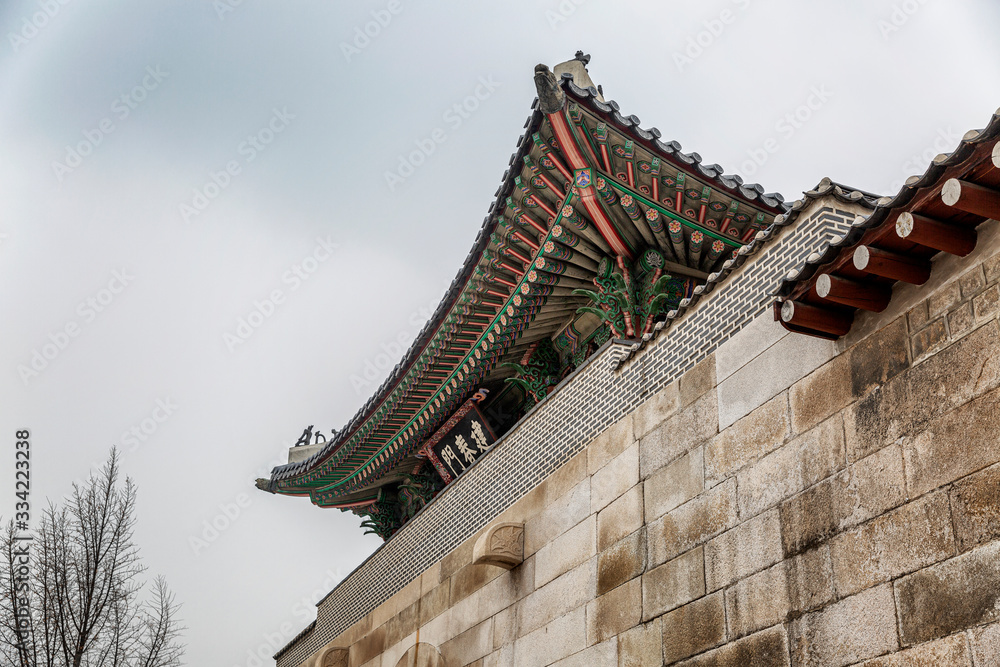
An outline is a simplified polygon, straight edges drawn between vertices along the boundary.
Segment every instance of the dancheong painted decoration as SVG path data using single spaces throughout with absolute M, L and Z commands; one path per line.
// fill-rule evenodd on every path
M 365 518 L 363 526 L 386 539 L 491 447 L 609 338 L 640 339 L 682 304 L 743 245 L 786 210 L 781 197 L 703 163 L 697 153 L 684 154 L 676 142 L 663 142 L 657 129 L 642 129 L 636 116 L 626 116 L 595 87 L 586 68 L 590 56 L 581 54 L 553 70 L 539 64 L 534 75 L 538 96 L 499 190 L 465 263 L 439 307 L 390 376 L 348 424 L 324 443 L 310 445 L 308 455 L 277 468 L 257 486 L 275 494 L 308 496 L 315 505 L 351 511 Z

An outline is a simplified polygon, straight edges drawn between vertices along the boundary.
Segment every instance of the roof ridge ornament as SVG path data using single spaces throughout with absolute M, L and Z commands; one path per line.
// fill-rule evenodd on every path
M 589 63 L 591 59 L 591 54 L 584 54 L 583 50 L 578 50 L 575 54 L 574 59 L 580 61 L 586 67 Z
M 534 79 L 539 101 L 539 110 L 545 114 L 557 113 L 563 108 L 566 99 L 565 94 L 559 86 L 555 76 L 545 64 L 538 64 L 535 68 Z

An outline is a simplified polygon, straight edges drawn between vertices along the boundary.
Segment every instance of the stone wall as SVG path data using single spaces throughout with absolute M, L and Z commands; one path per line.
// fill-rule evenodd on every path
M 891 306 L 881 315 L 861 315 L 851 334 L 837 343 L 786 333 L 766 312 L 681 378 L 654 394 L 496 519 L 524 524 L 524 562 L 510 570 L 472 563 L 473 537 L 324 648 L 343 647 L 351 667 L 395 667 L 417 643 L 438 649 L 421 653 L 421 664 L 477 667 L 703 665 L 883 666 L 1000 664 L 1000 253 L 995 221 L 980 227 L 981 241 L 973 256 L 936 260 L 932 281 L 923 287 L 897 286 Z M 302 665 L 324 667 L 329 654 L 319 651 Z

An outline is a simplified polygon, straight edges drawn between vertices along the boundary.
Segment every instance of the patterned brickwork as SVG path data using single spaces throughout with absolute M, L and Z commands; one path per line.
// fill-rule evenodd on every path
M 824 205 L 798 225 L 788 230 L 712 292 L 707 302 L 686 315 L 660 335 L 666 338 L 652 348 L 623 374 L 645 382 L 647 392 L 654 392 L 673 381 L 705 358 L 759 315 L 774 300 L 770 293 L 779 279 L 791 270 L 799 268 L 807 257 L 835 237 L 846 233 L 855 217 L 854 213 Z M 634 366 L 642 366 L 637 372 Z
M 776 282 L 791 269 L 800 267 L 808 255 L 848 229 L 856 214 L 824 205 L 785 229 L 658 337 L 653 346 L 619 370 L 619 363 L 630 352 L 630 345 L 611 342 L 500 440 L 487 455 L 467 471 L 320 602 L 315 629 L 294 642 L 278 659 L 278 667 L 295 667 L 416 578 L 421 573 L 478 532 L 586 446 L 591 440 L 642 403 L 646 396 L 671 383 L 749 323 L 769 305 Z

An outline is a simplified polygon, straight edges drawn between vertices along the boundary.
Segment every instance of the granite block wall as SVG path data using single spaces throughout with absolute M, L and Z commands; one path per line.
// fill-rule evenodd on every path
M 326 667 L 341 656 L 352 667 L 401 667 L 413 663 L 451 667 L 634 666 L 845 666 L 960 665 L 978 667 L 1000 664 L 1000 240 L 994 221 L 980 227 L 980 244 L 972 256 L 936 260 L 932 280 L 925 286 L 897 286 L 889 310 L 860 316 L 851 334 L 834 343 L 785 332 L 766 310 L 684 374 L 653 391 L 494 519 L 524 523 L 524 562 L 510 570 L 472 563 L 472 535 L 359 621 L 295 665 Z M 641 366 L 666 337 L 614 373 Z

